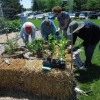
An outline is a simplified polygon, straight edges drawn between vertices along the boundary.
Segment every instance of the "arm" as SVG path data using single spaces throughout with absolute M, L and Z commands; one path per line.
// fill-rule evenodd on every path
M 56 29 L 57 30 L 55 25 L 53 21 L 51 21 L 51 22 L 52 34 L 54 35 L 56 33 Z
M 75 41 L 76 43 L 77 36 L 73 34 L 71 35 L 74 35 L 69 37 L 72 37 L 70 41 L 70 45 L 68 46 L 69 52 L 72 48 L 72 44 L 74 47 Z M 73 39 L 73 40 L 72 41 L 72 39 Z
M 31 35 L 33 41 L 35 38 L 36 29 L 34 25 L 32 25 L 32 37 Z
M 69 17 L 65 19 L 64 22 L 65 23 L 63 27 L 61 27 L 61 30 L 63 30 L 68 27 L 70 19 Z
M 42 21 L 40 28 L 41 34 L 43 38 L 44 36 L 44 30 L 43 23 Z
M 58 24 L 59 24 L 60 32 L 62 30 L 61 27 L 60 21 Z

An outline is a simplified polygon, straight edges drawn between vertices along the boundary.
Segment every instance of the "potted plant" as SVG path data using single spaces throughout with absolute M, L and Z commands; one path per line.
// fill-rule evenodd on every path
M 49 36 L 48 43 L 49 50 L 52 52 L 51 56 L 48 56 L 47 59 L 44 60 L 43 63 L 44 66 L 48 66 L 53 68 L 57 68 L 64 69 L 66 64 L 66 61 L 65 56 L 67 53 L 67 48 L 66 50 L 67 43 L 70 41 L 65 38 L 63 37 L 65 36 L 61 35 L 60 36 L 61 39 L 59 41 L 50 34 Z

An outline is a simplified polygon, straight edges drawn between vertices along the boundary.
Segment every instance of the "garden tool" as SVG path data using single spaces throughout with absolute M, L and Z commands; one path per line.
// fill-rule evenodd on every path
M 49 71 L 53 68 L 46 66 L 42 66 L 42 70 L 47 70 Z
M 43 64 L 42 69 L 44 70 L 48 70 L 49 72 L 52 68 L 51 63 L 51 58 L 48 57 L 43 60 Z
M 87 91 L 85 91 L 77 87 L 75 87 L 75 92 L 80 94 L 83 95 L 88 96 L 93 92 L 91 90 Z

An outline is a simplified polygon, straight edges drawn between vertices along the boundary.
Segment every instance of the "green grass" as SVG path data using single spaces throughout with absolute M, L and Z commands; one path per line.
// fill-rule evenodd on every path
M 75 77 L 77 85 L 81 88 L 81 89 L 86 91 L 91 90 L 93 91 L 91 95 L 90 96 L 78 95 L 79 100 L 100 100 L 100 88 L 99 90 L 100 84 L 100 52 L 98 50 L 100 43 L 99 43 L 96 48 L 94 53 L 92 61 L 92 65 L 90 69 L 86 71 L 82 71 L 76 70 L 75 73 Z M 82 51 L 80 55 L 81 58 L 83 62 L 85 61 L 84 50 L 83 46 L 82 49 L 81 47 Z M 90 20 L 93 22 L 100 26 L 100 20 Z M 78 39 L 76 43 L 77 46 L 81 41 L 81 39 Z
M 87 71 L 80 71 L 76 70 L 75 72 L 75 76 L 76 82 L 78 86 L 79 87 L 84 90 L 86 91 L 91 90 L 93 91 L 91 95 L 90 96 L 78 95 L 79 100 L 100 100 L 100 88 L 99 90 L 100 86 L 100 52 L 98 52 L 98 48 L 99 44 L 98 44 L 95 50 L 92 61 L 93 65 L 90 67 L 92 68 Z M 40 23 L 41 25 L 42 20 L 27 20 L 30 21 L 39 29 L 40 27 Z M 83 62 L 85 61 L 85 59 L 83 47 L 82 46 L 82 51 L 80 55 Z M 100 26 L 100 20 L 90 20 L 93 22 Z M 78 39 L 76 43 L 77 46 L 81 41 L 82 43 L 82 40 L 80 39 Z M 58 23 L 57 20 L 53 20 L 56 26 L 58 27 Z M 76 76 L 77 73 L 79 76 Z
M 100 100 L 100 88 L 99 90 L 100 86 L 100 52 L 98 52 L 98 48 L 99 44 L 98 44 L 95 50 L 92 61 L 93 65 L 90 67 L 92 68 L 87 71 L 78 71 L 78 69 L 75 73 L 75 77 L 77 85 L 77 86 L 81 88 L 81 89 L 86 91 L 91 90 L 93 91 L 91 95 L 90 96 L 78 95 L 78 99 L 81 100 Z M 40 26 L 40 22 L 41 24 L 42 20 L 32 20 L 32 21 L 35 25 L 35 26 L 39 28 Z M 82 47 L 82 51 L 80 55 L 81 58 L 83 62 L 85 61 L 84 50 L 83 50 L 84 48 Z M 93 22 L 100 26 L 100 20 L 90 20 Z M 79 38 L 76 43 L 76 45 L 80 44 L 80 42 L 82 42 L 81 38 L 80 40 Z M 58 27 L 58 23 L 57 20 L 53 20 L 56 26 Z M 77 73 L 79 76 L 76 76 Z
M 99 44 L 98 44 L 95 50 L 92 61 L 93 65 L 92 65 L 90 70 L 86 71 L 75 71 L 75 77 L 77 85 L 77 86 L 86 91 L 91 90 L 93 91 L 91 95 L 90 96 L 78 95 L 79 100 L 100 100 L 100 88 L 99 90 L 100 84 L 100 52 L 98 52 L 98 48 Z M 43 21 L 41 20 L 31 20 L 37 28 L 40 28 L 40 23 Z M 85 59 L 83 47 L 82 46 L 82 51 L 80 55 L 83 62 L 85 61 Z M 100 20 L 90 20 L 93 22 L 100 26 Z M 77 46 L 81 41 L 82 43 L 82 40 L 80 39 L 78 39 L 76 43 Z M 57 20 L 53 20 L 56 26 L 58 27 L 58 23 Z M 77 73 L 79 76 L 76 76 Z
M 36 28 L 40 29 L 40 25 L 43 20 L 42 19 L 40 20 L 27 20 L 33 23 L 36 27 Z M 53 20 L 53 21 L 57 28 L 58 28 L 58 21 L 57 20 Z

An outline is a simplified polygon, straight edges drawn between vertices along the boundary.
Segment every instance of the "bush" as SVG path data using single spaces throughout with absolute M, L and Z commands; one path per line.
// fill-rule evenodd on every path
M 0 33 L 7 33 L 5 32 L 9 33 L 13 31 L 14 32 L 16 32 L 20 30 L 21 28 L 21 26 L 19 22 L 17 21 L 16 20 L 11 22 L 3 19 L 1 17 L 0 22 L 0 28 L 1 32 Z

